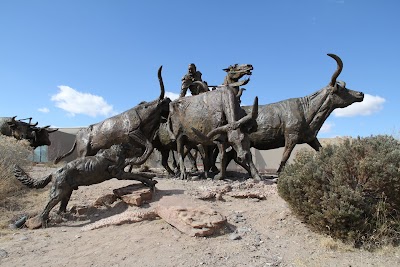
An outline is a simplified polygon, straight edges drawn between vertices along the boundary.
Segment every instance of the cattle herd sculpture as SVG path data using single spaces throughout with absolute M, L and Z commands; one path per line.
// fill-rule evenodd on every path
M 308 143 L 317 152 L 321 146 L 316 136 L 333 109 L 346 107 L 354 103 L 363 101 L 363 93 L 347 89 L 345 83 L 337 80 L 343 68 L 342 60 L 334 54 L 327 54 L 336 61 L 337 68 L 327 86 L 308 96 L 284 100 L 276 103 L 260 105 L 256 96 L 253 106 L 240 106 L 240 98 L 249 79 L 240 80 L 243 76 L 252 74 L 253 66 L 249 64 L 234 64 L 223 70 L 228 72 L 222 85 L 212 87 L 203 81 L 194 64 L 189 64 L 189 70 L 182 80 L 181 97 L 173 101 L 165 97 L 165 91 L 160 68 L 158 74 L 161 92 L 159 98 L 151 102 L 143 102 L 125 112 L 83 129 L 78 132 L 73 146 L 70 151 L 56 158 L 55 164 L 76 150 L 79 157 L 41 180 L 36 181 L 29 177 L 19 166 L 15 166 L 15 175 L 23 184 L 35 188 L 41 188 L 53 178 L 57 181 L 51 190 L 51 198 L 40 217 L 44 227 L 50 211 L 61 200 L 60 212 L 65 211 L 71 193 L 81 185 L 90 185 L 115 177 L 119 179 L 136 179 L 153 188 L 155 182 L 136 174 L 125 171 L 127 165 L 140 165 L 146 161 L 155 148 L 162 153 L 162 164 L 168 173 L 187 180 L 191 174 L 186 170 L 184 162 L 185 157 L 190 158 L 194 169 L 196 164 L 191 154 L 198 151 L 203 161 L 205 178 L 226 179 L 226 168 L 230 160 L 234 159 L 239 164 L 256 180 L 262 179 L 253 162 L 250 147 L 262 150 L 285 147 L 278 173 L 282 170 L 296 144 Z M 1 133 L 20 139 L 28 139 L 32 146 L 50 145 L 47 134 L 57 130 L 50 130 L 46 127 L 40 128 L 34 124 L 13 118 L 0 118 Z M 176 151 L 178 158 L 176 171 L 167 164 L 170 151 Z M 219 152 L 220 168 L 216 172 L 215 161 Z M 185 96 L 187 88 L 192 91 L 193 96 Z
M 15 120 L 16 116 L 12 117 L 0 117 L 0 134 L 7 136 L 11 136 L 19 140 L 23 139 L 28 140 L 31 147 L 35 148 L 41 146 L 47 145 L 48 146 L 52 144 L 49 138 L 49 134 L 54 132 L 59 129 L 50 129 L 49 126 L 41 127 L 37 127 L 38 123 L 32 124 L 31 123 L 32 118 L 23 119 L 19 120 Z M 29 120 L 29 122 L 25 122 L 22 120 Z

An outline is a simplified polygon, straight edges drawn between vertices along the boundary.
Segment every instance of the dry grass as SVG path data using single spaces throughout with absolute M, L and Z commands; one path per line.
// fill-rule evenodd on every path
M 26 167 L 30 162 L 29 158 L 31 157 L 33 152 L 29 145 L 28 141 L 18 141 L 13 138 L 1 135 L 0 136 L 0 202 L 4 201 L 4 199 L 17 192 L 22 189 L 21 184 L 15 178 L 13 174 L 13 165 L 16 164 L 20 165 L 22 167 Z
M 33 152 L 27 141 L 17 141 L 16 139 L 9 137 L 0 135 L 0 234 L 7 232 L 9 224 L 18 219 L 25 211 L 34 212 L 31 207 L 37 207 L 39 202 L 43 203 L 43 198 L 45 190 L 40 190 L 33 193 L 20 183 L 13 175 L 13 165 L 16 164 L 29 171 L 32 165 L 31 158 Z
M 333 238 L 329 236 L 324 236 L 320 241 L 321 246 L 329 250 L 334 251 L 339 251 L 344 252 L 355 251 L 353 244 L 346 244 L 339 240 Z

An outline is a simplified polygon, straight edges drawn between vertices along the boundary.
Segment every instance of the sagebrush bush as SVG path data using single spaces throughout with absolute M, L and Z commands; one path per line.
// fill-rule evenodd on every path
M 281 197 L 287 201 L 294 213 L 319 233 L 325 233 L 337 239 L 370 248 L 386 244 L 398 244 L 400 236 L 400 142 L 391 136 L 380 135 L 365 138 L 347 139 L 339 144 L 327 145 L 318 152 L 303 150 L 298 153 L 292 164 L 287 165 L 279 177 L 278 190 Z
M 14 177 L 13 172 L 13 165 L 17 164 L 24 168 L 26 166 L 31 162 L 30 158 L 32 157 L 32 149 L 29 145 L 29 142 L 24 140 L 18 141 L 14 138 L 0 135 L 0 202 L 9 196 L 8 195 L 13 193 L 23 188 L 22 184 Z

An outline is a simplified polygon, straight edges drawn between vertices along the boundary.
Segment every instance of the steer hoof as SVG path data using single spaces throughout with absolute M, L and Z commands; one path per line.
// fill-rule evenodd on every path
M 218 174 L 214 176 L 214 180 L 222 180 L 226 178 L 222 176 L 223 175 Z
M 181 173 L 180 176 L 181 181 L 182 180 L 186 180 L 188 177 L 187 173 Z
M 262 179 L 258 174 L 256 176 L 255 174 L 252 178 L 256 181 L 261 181 Z

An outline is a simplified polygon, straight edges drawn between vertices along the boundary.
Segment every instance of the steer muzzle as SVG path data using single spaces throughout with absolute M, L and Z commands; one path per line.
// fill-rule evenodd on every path
M 232 130 L 228 132 L 228 141 L 236 152 L 237 156 L 237 160 L 241 163 L 243 163 L 247 161 L 250 157 L 250 141 L 248 135 L 244 133 L 239 129 L 235 129 L 237 130 Z

